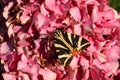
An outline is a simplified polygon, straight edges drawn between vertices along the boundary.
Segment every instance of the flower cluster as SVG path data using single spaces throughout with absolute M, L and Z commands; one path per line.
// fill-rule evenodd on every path
M 1 79 L 3 76 L 3 80 L 119 80 L 120 78 L 120 21 L 120 15 L 112 8 L 108 6 L 108 0 L 3 0 L 5 7 L 3 8 L 2 15 L 5 19 L 4 24 L 0 23 L 0 60 L 0 71 Z M 62 30 L 81 36 L 88 40 L 90 43 L 90 47 L 88 49 L 77 56 L 74 56 L 69 66 L 65 68 L 64 66 L 60 64 L 57 58 L 57 54 L 55 51 L 53 40 L 54 40 L 53 34 L 56 29 Z

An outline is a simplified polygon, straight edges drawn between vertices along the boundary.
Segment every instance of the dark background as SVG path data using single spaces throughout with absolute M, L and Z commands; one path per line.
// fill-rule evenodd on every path
M 120 0 L 110 0 L 110 1 L 109 5 L 119 12 L 120 12 Z

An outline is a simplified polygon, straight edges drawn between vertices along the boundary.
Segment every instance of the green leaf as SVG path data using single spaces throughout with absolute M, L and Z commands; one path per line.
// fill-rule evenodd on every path
M 119 12 L 120 12 L 120 0 L 110 0 L 109 5 L 113 8 Z

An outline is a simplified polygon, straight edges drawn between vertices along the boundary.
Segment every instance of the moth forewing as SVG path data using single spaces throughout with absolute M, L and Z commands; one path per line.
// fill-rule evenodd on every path
M 77 46 L 77 50 L 80 51 L 81 47 L 81 45 L 82 37 L 80 37 L 78 41 L 77 43 L 76 41 Z
M 90 47 L 90 43 L 85 39 L 77 35 L 66 32 L 64 32 L 56 30 L 54 33 L 54 37 L 55 39 L 54 43 L 56 51 L 58 55 L 58 59 L 60 60 L 61 64 L 65 66 L 65 67 L 69 65 L 73 57 L 74 56 L 78 55 L 80 51 L 81 51 L 85 50 L 89 45 Z
M 57 44 L 58 43 L 53 44 L 56 46 L 54 47 L 58 47 L 62 48 L 67 49 L 65 46 Z
M 80 40 L 77 42 L 79 42 L 78 45 L 77 50 L 80 51 L 84 50 L 91 45 L 90 44 L 86 39 L 85 39 L 81 37 L 80 36 Z
M 65 67 L 71 62 L 72 58 L 72 54 L 64 54 L 62 55 L 58 55 L 58 57 L 60 60 L 61 64 Z
M 67 42 L 63 36 L 65 36 L 64 33 L 66 32 L 62 32 L 57 30 L 56 32 L 55 30 L 54 37 L 56 41 L 56 39 L 60 41 L 61 41 L 71 50 L 73 50 L 72 46 Z M 62 46 L 64 45 L 60 44 L 58 45 L 62 45 Z M 56 46 L 56 43 L 55 44 Z
M 72 46 L 73 44 L 71 37 L 71 34 L 69 32 L 68 34 L 68 38 L 71 44 Z

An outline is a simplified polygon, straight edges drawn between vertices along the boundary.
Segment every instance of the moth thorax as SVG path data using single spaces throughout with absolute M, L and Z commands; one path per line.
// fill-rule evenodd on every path
M 72 53 L 73 56 L 77 56 L 79 53 L 77 50 L 73 50 Z

